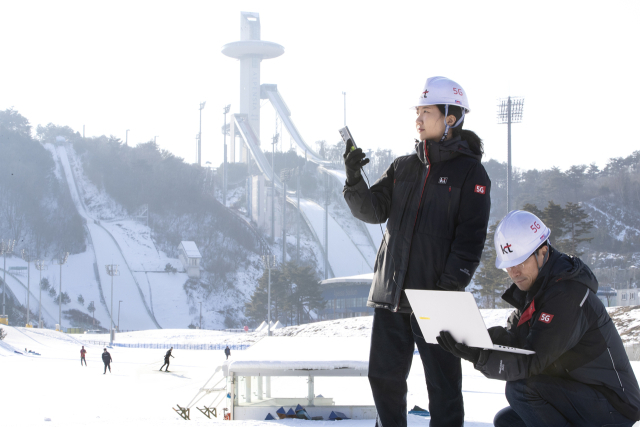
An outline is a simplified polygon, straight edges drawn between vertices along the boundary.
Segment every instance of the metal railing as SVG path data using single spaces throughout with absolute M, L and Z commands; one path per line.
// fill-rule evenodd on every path
M 161 349 L 168 349 L 172 347 L 177 350 L 223 350 L 228 346 L 225 344 L 177 344 L 155 343 L 117 343 L 113 342 L 113 347 L 130 348 Z M 251 346 L 247 344 L 234 344 L 229 346 L 230 350 L 239 351 L 248 349 Z M 108 342 L 85 340 L 81 341 L 88 344 L 93 344 L 103 346 L 109 346 Z

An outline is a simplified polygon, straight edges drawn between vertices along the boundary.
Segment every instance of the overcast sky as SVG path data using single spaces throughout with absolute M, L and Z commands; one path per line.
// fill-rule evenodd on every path
M 506 161 L 507 129 L 496 122 L 497 99 L 508 95 L 525 97 L 523 123 L 513 125 L 513 166 L 525 169 L 595 163 L 602 167 L 610 157 L 625 156 L 640 148 L 638 138 L 628 130 L 636 120 L 640 95 L 638 56 L 640 2 L 624 1 L 592 2 L 403 1 L 393 2 L 335 1 L 176 1 L 42 2 L 0 0 L 0 109 L 14 107 L 34 125 L 52 123 L 70 127 L 89 136 L 114 135 L 124 140 L 128 128 L 130 145 L 156 138 L 159 145 L 190 162 L 195 162 L 199 102 L 207 101 L 202 117 L 203 161 L 222 162 L 222 109 L 227 103 L 238 113 L 239 62 L 220 53 L 222 45 L 240 39 L 240 11 L 260 12 L 262 39 L 278 43 L 286 48 L 283 56 L 262 62 L 262 83 L 277 84 L 304 139 L 311 145 L 319 139 L 337 143 L 343 120 L 343 90 L 347 93 L 347 122 L 359 146 L 366 148 L 390 148 L 400 155 L 412 150 L 415 133 L 415 113 L 412 109 L 428 76 L 444 75 L 458 82 L 468 94 L 471 110 L 464 125 L 484 139 L 486 157 Z M 275 111 L 263 100 L 261 139 L 269 141 L 274 131 Z M 285 150 L 289 148 L 289 136 L 284 137 Z

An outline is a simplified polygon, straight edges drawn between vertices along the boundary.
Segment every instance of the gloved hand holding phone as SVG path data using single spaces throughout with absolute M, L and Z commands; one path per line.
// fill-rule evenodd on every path
M 346 179 L 346 185 L 351 186 L 355 185 L 362 179 L 361 170 L 362 167 L 369 163 L 370 159 L 366 158 L 366 155 L 361 148 L 354 148 L 354 143 L 349 139 L 346 144 L 346 148 L 343 157 L 345 163 Z

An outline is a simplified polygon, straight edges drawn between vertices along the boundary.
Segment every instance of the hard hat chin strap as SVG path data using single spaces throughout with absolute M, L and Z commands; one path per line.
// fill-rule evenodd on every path
M 448 113 L 448 109 L 449 105 L 445 103 L 445 113 L 444 117 L 445 131 L 440 141 L 441 142 L 445 140 L 448 134 L 448 132 L 450 128 L 454 128 L 460 125 L 464 119 L 465 117 L 465 108 L 461 108 L 462 112 L 461 118 L 452 126 L 449 126 L 447 122 Z
M 549 257 L 550 249 L 550 247 L 548 243 L 547 244 L 547 249 L 548 249 L 543 258 L 543 262 L 541 267 L 540 265 L 538 268 L 538 273 L 540 273 L 540 272 L 546 263 Z M 536 259 L 536 263 L 538 264 L 538 251 L 537 249 L 534 253 L 534 255 Z

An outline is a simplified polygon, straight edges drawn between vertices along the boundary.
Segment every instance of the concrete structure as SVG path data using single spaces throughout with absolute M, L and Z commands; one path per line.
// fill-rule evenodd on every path
M 187 273 L 189 278 L 196 279 L 200 279 L 200 262 L 202 257 L 194 241 L 182 241 L 179 246 L 179 258 L 184 268 Z
M 238 59 L 240 63 L 240 102 L 239 113 L 247 116 L 248 121 L 256 136 L 260 138 L 260 67 L 262 60 L 276 58 L 284 53 L 284 49 L 281 45 L 271 42 L 261 40 L 261 30 L 259 14 L 252 12 L 241 12 L 241 34 L 240 41 L 232 42 L 223 46 L 222 53 L 227 56 Z M 229 159 L 232 163 L 236 161 L 234 122 L 231 122 L 231 141 Z M 240 149 L 239 162 L 248 162 L 246 146 Z
M 373 277 L 373 273 L 353 276 L 333 278 L 321 281 L 323 299 L 327 302 L 326 308 L 320 311 L 319 315 L 321 320 L 330 320 L 342 318 L 365 316 L 373 315 L 374 309 L 366 306 L 367 301 Z
M 271 236 L 271 221 L 273 197 L 273 186 L 271 182 L 267 181 L 263 175 L 250 176 L 250 184 L 248 187 L 248 192 L 251 201 L 250 205 L 250 218 L 264 234 L 274 238 L 282 235 L 282 198 L 281 191 L 276 190 L 275 205 L 273 206 L 274 218 L 274 236 Z

